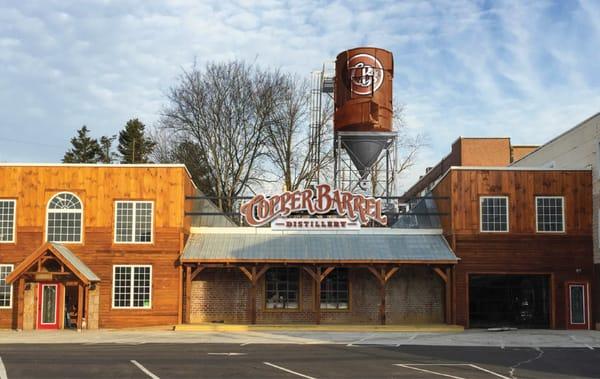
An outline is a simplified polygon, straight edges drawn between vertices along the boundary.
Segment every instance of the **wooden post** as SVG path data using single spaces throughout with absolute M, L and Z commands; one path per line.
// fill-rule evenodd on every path
M 452 306 L 452 290 L 451 269 L 446 267 L 446 274 L 447 280 L 445 284 L 445 316 L 446 324 L 452 324 L 452 314 L 451 310 Z
M 80 331 L 82 330 L 83 310 L 83 288 L 82 284 L 78 284 L 78 292 L 77 313 L 77 330 Z
M 89 329 L 90 320 L 89 319 L 89 307 L 90 303 L 89 296 L 90 285 L 89 284 L 85 286 L 85 290 L 84 297 L 85 298 L 84 302 L 85 304 L 84 315 L 86 322 L 86 329 Z
M 184 323 L 189 324 L 191 321 L 191 290 L 192 286 L 191 267 L 186 265 L 185 284 L 185 312 Z
M 445 289 L 444 304 L 444 319 L 446 324 L 451 324 L 452 320 L 451 315 L 451 306 L 452 308 L 451 293 L 452 289 L 451 284 L 451 273 L 450 268 L 443 269 L 434 266 L 433 271 L 443 280 Z
M 316 269 L 316 273 L 315 273 L 318 280 L 315 280 L 315 297 L 314 301 L 315 307 L 315 322 L 318 326 L 319 325 L 321 320 L 320 304 L 321 296 L 321 267 L 317 267 Z
M 264 265 L 258 272 L 256 266 L 252 266 L 250 270 L 243 266 L 239 266 L 239 268 L 250 281 L 250 286 L 248 300 L 248 319 L 252 325 L 256 323 L 256 301 L 257 297 L 256 295 L 257 285 L 260 278 L 265 274 L 269 267 L 268 265 Z
M 380 282 L 380 305 L 379 309 L 380 317 L 380 321 L 381 325 L 385 325 L 386 323 L 386 314 L 385 310 L 386 306 L 386 283 L 387 282 L 384 281 Z
M 18 312 L 17 319 L 17 329 L 19 330 L 23 330 L 23 326 L 24 320 L 23 322 L 24 314 L 24 294 L 25 280 L 22 276 L 19 280 L 18 291 L 18 305 L 17 314 Z
M 388 270 L 382 267 L 379 271 L 374 267 L 370 266 L 366 268 L 375 276 L 378 281 L 380 288 L 380 306 L 379 304 L 380 321 L 382 325 L 386 325 L 386 314 L 385 310 L 386 304 L 386 285 L 389 280 L 399 269 L 399 267 L 393 267 Z

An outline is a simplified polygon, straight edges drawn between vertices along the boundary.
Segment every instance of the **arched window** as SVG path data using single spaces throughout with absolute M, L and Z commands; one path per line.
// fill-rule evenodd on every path
M 52 242 L 75 243 L 81 242 L 83 210 L 82 204 L 79 198 L 75 194 L 64 192 L 56 195 L 49 201 L 47 212 L 47 241 Z

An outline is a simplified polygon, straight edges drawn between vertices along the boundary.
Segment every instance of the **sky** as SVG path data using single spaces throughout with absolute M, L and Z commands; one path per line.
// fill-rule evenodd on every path
M 405 119 L 411 132 L 425 135 L 428 145 L 419 152 L 416 167 L 402 175 L 404 185 L 414 182 L 427 166 L 433 165 L 449 152 L 451 143 L 458 137 L 510 136 L 513 144 L 540 144 L 600 111 L 600 2 L 587 0 L 543 1 L 471 1 L 455 0 L 415 1 L 375 1 L 175 0 L 167 2 L 147 1 L 54 1 L 0 0 L 0 162 L 59 162 L 76 130 L 86 124 L 95 137 L 116 134 L 130 118 L 137 117 L 150 126 L 155 126 L 166 100 L 165 94 L 183 70 L 197 63 L 242 59 L 308 77 L 312 71 L 333 60 L 340 51 L 359 46 L 375 46 L 393 51 L 395 64 L 394 99 L 405 106 Z

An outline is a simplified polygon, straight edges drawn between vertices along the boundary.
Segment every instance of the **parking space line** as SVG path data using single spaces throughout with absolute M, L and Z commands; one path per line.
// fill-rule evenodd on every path
M 289 373 L 292 374 L 308 379 L 315 379 L 317 378 L 313 377 L 294 371 L 288 369 L 268 362 L 263 362 L 264 364 L 269 366 Z
M 504 379 L 510 379 L 509 377 L 505 376 L 502 375 L 492 371 L 476 365 L 474 364 L 469 364 L 469 366 L 480 370 L 484 372 L 486 372 L 490 374 L 498 377 Z
M 455 379 L 466 379 L 466 378 L 437 372 L 429 370 L 416 367 L 412 367 L 411 365 L 401 364 L 393 364 L 396 366 L 403 367 L 409 369 L 440 376 L 447 377 Z
M 495 372 L 473 364 L 461 363 L 432 363 L 428 364 L 422 363 L 424 364 L 395 364 L 393 365 L 424 372 L 441 376 L 453 378 L 458 379 L 466 379 L 464 378 L 452 375 L 429 370 L 420 368 L 413 366 L 425 366 L 429 367 L 434 366 L 462 366 L 469 367 L 485 372 L 502 379 L 512 379 L 508 377 Z
M 151 378 L 154 379 L 159 379 L 161 378 L 151 372 L 138 362 L 135 360 L 130 360 L 130 362 L 136 366 L 143 372 Z
M 3 362 L 1 356 L 0 358 L 0 379 L 8 379 L 6 369 Z

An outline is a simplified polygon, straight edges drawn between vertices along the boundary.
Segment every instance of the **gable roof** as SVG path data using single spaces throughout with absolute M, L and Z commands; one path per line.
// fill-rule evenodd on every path
M 6 283 L 10 284 L 21 276 L 47 252 L 50 252 L 62 263 L 80 280 L 85 284 L 88 284 L 92 282 L 99 282 L 100 278 L 68 248 L 60 244 L 52 242 L 46 242 L 31 254 L 12 271 L 6 278 Z

